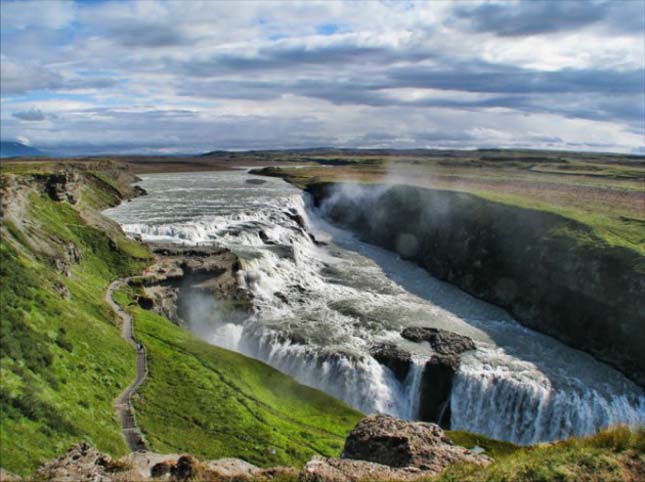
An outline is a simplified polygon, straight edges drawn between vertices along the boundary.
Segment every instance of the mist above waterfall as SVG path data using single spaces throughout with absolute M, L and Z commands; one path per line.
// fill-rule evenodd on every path
M 242 329 L 242 325 L 249 315 L 233 308 L 231 304 L 223 300 L 217 300 L 212 292 L 199 289 L 182 289 L 179 301 L 179 313 L 181 318 L 186 321 L 190 330 L 202 338 L 207 339 L 220 346 L 235 350 L 239 345 Z

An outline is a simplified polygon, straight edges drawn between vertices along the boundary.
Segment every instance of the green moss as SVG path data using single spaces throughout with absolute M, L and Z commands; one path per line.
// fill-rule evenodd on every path
M 263 363 L 211 345 L 154 313 L 137 308 L 123 292 L 116 297 L 121 304 L 129 303 L 135 318 L 136 336 L 148 349 L 150 377 L 141 389 L 135 403 L 138 420 L 153 450 L 163 452 L 189 452 L 201 458 L 238 457 L 262 466 L 283 465 L 301 465 L 315 454 L 338 456 L 342 449 L 345 437 L 362 416 L 357 411 L 319 391 L 302 385 Z

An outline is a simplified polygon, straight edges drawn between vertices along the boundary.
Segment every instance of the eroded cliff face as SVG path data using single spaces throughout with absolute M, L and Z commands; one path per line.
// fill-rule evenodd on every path
M 145 309 L 151 309 L 181 326 L 189 326 L 196 314 L 208 319 L 216 309 L 213 304 L 217 299 L 220 306 L 225 304 L 227 310 L 234 310 L 241 315 L 251 310 L 252 293 L 240 287 L 238 280 L 238 272 L 241 268 L 239 258 L 226 248 L 215 246 L 204 246 L 194 247 L 169 244 L 149 243 L 149 247 L 155 256 L 155 262 L 145 270 L 143 276 L 130 280 L 133 284 L 143 286 L 143 295 L 138 297 L 138 304 Z M 201 308 L 194 306 L 204 304 Z M 194 313 L 197 308 L 200 313 Z
M 453 283 L 472 295 L 506 308 L 516 319 L 527 326 L 555 337 L 573 347 L 583 350 L 616 367 L 640 385 L 645 387 L 645 305 L 642 300 L 645 289 L 645 260 L 636 252 L 603 244 L 589 228 L 575 221 L 553 214 L 488 201 L 469 194 L 407 186 L 352 186 L 341 184 L 320 183 L 311 185 L 306 189 L 330 220 L 354 231 L 364 240 L 397 252 L 404 258 L 414 261 L 438 278 Z

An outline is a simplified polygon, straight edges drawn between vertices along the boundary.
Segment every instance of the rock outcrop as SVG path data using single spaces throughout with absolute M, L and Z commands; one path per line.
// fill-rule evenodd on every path
M 423 370 L 420 387 L 419 412 L 416 416 L 422 421 L 438 423 L 443 427 L 449 428 L 451 415 L 450 410 L 450 398 L 454 377 L 459 367 L 460 361 L 460 356 L 463 352 L 476 349 L 475 344 L 469 337 L 444 330 L 430 327 L 407 327 L 401 333 L 401 337 L 417 343 L 427 342 L 430 346 L 434 353 L 426 363 Z M 412 357 L 410 353 L 393 343 L 381 343 L 371 348 L 370 353 L 379 363 L 389 368 L 395 375 L 399 382 L 403 383 L 409 374 L 412 366 Z
M 206 299 L 213 298 L 224 300 L 232 307 L 241 312 L 250 307 L 251 292 L 240 287 L 237 273 L 240 269 L 239 259 L 229 250 L 216 246 L 182 246 L 171 244 L 149 244 L 156 257 L 156 263 L 144 271 L 144 276 L 141 280 L 146 296 L 139 300 L 141 305 L 148 309 L 152 309 L 178 324 L 185 324 L 190 316 L 193 295 L 197 293 Z
M 469 337 L 444 330 L 430 327 L 407 327 L 401 333 L 402 337 L 414 342 L 427 342 L 435 353 L 431 357 L 425 366 L 420 387 L 419 419 L 437 423 L 444 427 L 450 427 L 450 398 L 454 377 L 459 367 L 460 361 L 460 356 L 463 352 L 476 349 L 475 344 Z
M 34 476 L 35 480 L 63 482 L 76 482 L 80 481 L 103 482 L 157 481 L 164 480 L 171 482 L 186 482 L 192 480 L 200 480 L 206 482 L 220 482 L 227 481 L 246 482 L 270 480 L 283 476 L 290 475 L 295 478 L 299 470 L 287 467 L 261 468 L 237 458 L 225 458 L 202 462 L 188 454 L 160 454 L 149 452 L 136 452 L 116 460 L 85 443 L 81 443 L 74 446 L 55 460 L 43 464 Z M 22 480 L 18 478 L 6 480 Z
M 442 429 L 438 425 L 424 422 L 412 422 L 399 419 L 386 415 L 379 414 L 366 417 L 359 422 L 346 439 L 345 446 L 342 454 L 342 458 L 368 461 L 398 468 L 409 467 L 414 467 L 430 473 L 438 473 L 450 465 L 459 462 L 466 462 L 478 464 L 485 464 L 490 461 L 488 457 L 473 453 L 467 449 L 454 445 L 445 435 Z
M 82 258 L 82 253 L 74 243 L 70 242 L 63 245 L 61 256 L 52 259 L 52 261 L 56 269 L 67 277 L 71 277 L 72 273 L 72 265 L 79 264 Z
M 429 477 L 438 474 L 453 464 L 463 462 L 481 465 L 487 465 L 491 461 L 487 456 L 475 453 L 465 448 L 454 445 L 445 435 L 441 427 L 430 423 L 405 421 L 386 415 L 372 415 L 361 420 L 348 436 L 340 459 L 328 458 L 315 458 L 306 465 L 301 474 L 301 480 L 309 482 L 350 482 L 367 480 L 376 481 L 388 481 L 392 480 L 411 481 Z
M 38 470 L 35 479 L 40 480 L 63 482 L 75 482 L 82 480 L 96 482 L 111 482 L 114 478 L 115 474 L 123 471 L 126 467 L 119 463 L 112 460 L 109 456 L 98 451 L 93 447 L 86 443 L 81 443 L 74 446 L 58 458 L 42 465 Z
M 469 350 L 475 350 L 475 345 L 473 340 L 466 336 L 457 334 L 446 330 L 429 327 L 407 327 L 401 333 L 402 337 L 414 342 L 428 342 L 434 352 L 443 355 L 457 355 Z
M 451 420 L 450 404 L 450 400 L 454 377 L 459 367 L 460 361 L 458 355 L 433 355 L 425 365 L 420 387 L 419 412 L 417 416 L 420 420 L 434 422 L 449 429 Z
M 393 343 L 382 343 L 371 348 L 370 353 L 379 363 L 389 368 L 395 375 L 399 382 L 403 382 L 408 375 L 412 362 L 412 358 L 410 353 L 398 347 Z
M 78 196 L 77 192 L 79 180 L 79 175 L 78 171 L 72 170 L 68 170 L 47 176 L 46 187 L 46 191 L 53 200 L 58 201 L 67 201 L 72 204 L 76 204 L 78 200 Z

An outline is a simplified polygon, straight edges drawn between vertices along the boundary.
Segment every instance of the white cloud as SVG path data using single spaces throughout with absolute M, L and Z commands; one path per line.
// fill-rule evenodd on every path
M 76 6 L 74 2 L 63 0 L 31 1 L 6 0 L 0 3 L 0 18 L 2 19 L 1 28 L 4 29 L 12 28 L 19 29 L 58 29 L 63 28 L 71 23 L 76 15 Z

